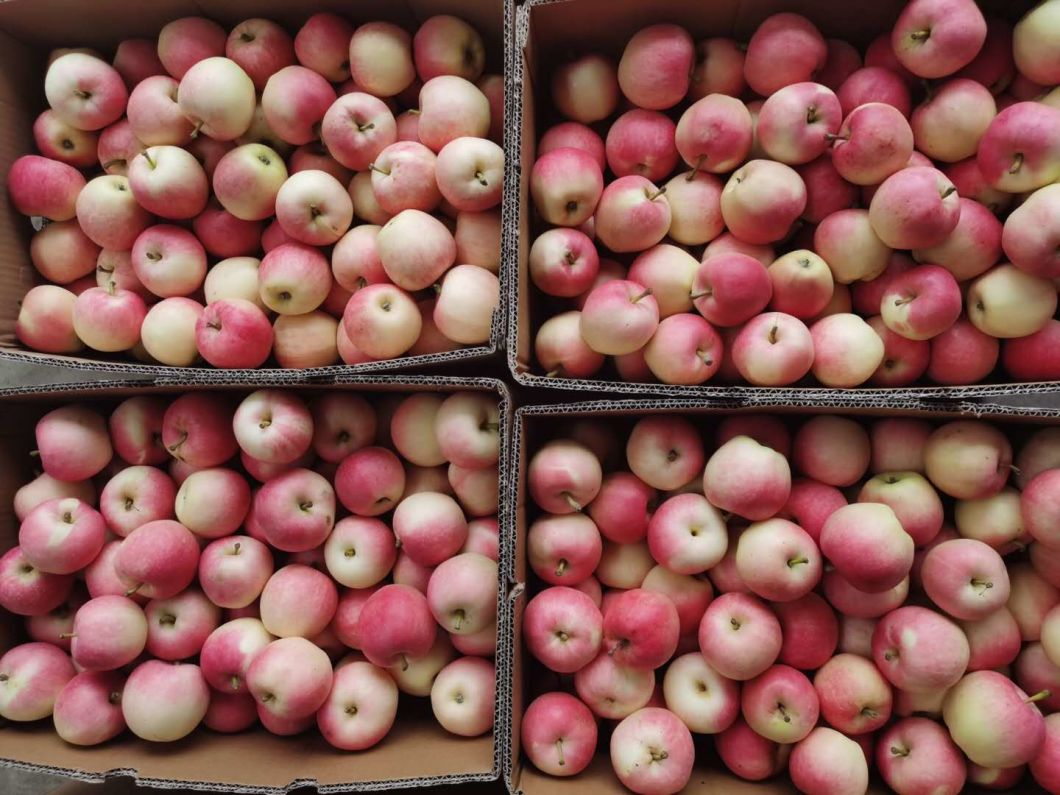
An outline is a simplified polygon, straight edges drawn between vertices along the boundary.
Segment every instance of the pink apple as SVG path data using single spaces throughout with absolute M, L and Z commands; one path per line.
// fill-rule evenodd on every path
M 112 458 L 112 449 L 104 420 L 97 412 L 83 405 L 69 405 L 48 412 L 37 423 L 35 430 L 35 439 L 41 465 L 46 473 L 62 481 L 75 482 L 90 478 L 102 471 Z
M 645 27 L 635 33 L 627 42 L 617 69 L 618 84 L 624 96 L 637 106 L 651 110 L 664 110 L 677 104 L 687 93 L 690 74 L 695 61 L 694 45 L 691 36 L 680 26 L 669 24 L 657 24 Z
M 65 221 L 74 218 L 77 213 L 76 203 L 86 185 L 84 176 L 72 166 L 59 161 L 36 155 L 25 155 L 13 161 L 7 176 L 8 189 L 14 208 L 25 216 L 42 216 L 54 221 Z M 103 193 L 97 189 L 95 193 Z
M 717 597 L 707 608 L 699 628 L 699 643 L 702 654 L 711 667 L 727 678 L 742 681 L 752 679 L 773 665 L 779 655 L 782 643 L 780 624 L 764 602 L 752 595 L 736 593 L 726 593 Z
M 827 54 L 827 44 L 813 23 L 804 17 L 793 13 L 776 13 L 768 17 L 759 25 L 747 47 L 744 75 L 750 88 L 762 96 L 769 96 L 785 86 L 811 79 L 814 74 L 825 65 Z
M 662 113 L 637 108 L 622 114 L 609 127 L 605 143 L 607 163 L 616 177 L 620 177 L 635 174 L 656 182 L 667 178 L 677 164 L 678 154 L 674 144 L 675 124 Z
M 56 498 L 38 505 L 23 520 L 19 529 L 18 542 L 27 561 L 37 570 L 52 574 L 71 574 L 85 567 L 99 554 L 104 542 L 107 528 L 103 518 L 94 508 L 76 498 Z
M 398 503 L 405 490 L 405 472 L 399 459 L 391 451 L 381 447 L 365 447 L 350 454 L 341 463 L 335 477 L 335 488 L 338 499 L 346 509 L 362 516 L 375 516 L 392 510 Z
M 1045 724 L 1037 705 L 1007 677 L 992 671 L 978 671 L 967 675 L 948 692 L 943 707 L 943 718 L 955 743 L 976 764 L 985 767 L 1009 768 L 1024 764 L 1035 758 L 1044 742 Z M 985 713 L 991 717 L 987 722 L 980 719 Z
M 542 771 L 554 776 L 576 776 L 590 764 L 596 749 L 598 733 L 595 720 L 589 709 L 575 697 L 563 692 L 551 692 L 540 696 L 530 703 L 523 714 L 521 727 L 522 747 L 532 763 Z
M 766 519 L 778 512 L 788 500 L 791 483 L 789 463 L 777 452 L 756 442 L 748 437 L 736 437 L 723 445 L 709 458 L 703 475 L 704 493 L 714 506 L 752 520 Z M 748 478 L 748 473 L 754 473 L 753 477 Z
M 997 113 L 981 139 L 977 155 L 977 164 L 986 183 L 993 188 L 1010 193 L 1031 191 L 1045 186 L 1056 180 L 1058 174 L 1056 138 L 1051 132 L 1060 120 L 1060 109 L 1034 102 L 1018 102 Z
M 0 716 L 9 721 L 24 722 L 40 720 L 51 715 L 57 698 L 66 685 L 75 675 L 75 669 L 66 653 L 49 643 L 30 642 L 10 647 L 0 659 L 0 676 L 4 686 L 0 692 Z
M 590 348 L 599 353 L 607 355 L 622 355 L 642 348 L 656 331 L 659 320 L 659 307 L 649 289 L 635 282 L 624 280 L 616 280 L 596 286 L 588 296 L 582 310 L 580 327 L 583 338 Z
M 664 191 L 643 176 L 630 175 L 619 178 L 607 185 L 600 196 L 594 217 L 597 237 L 604 246 L 616 253 L 644 250 L 660 242 L 669 229 L 671 218 L 670 206 Z
M 820 539 L 821 551 L 835 566 L 841 575 L 858 589 L 870 592 L 882 592 L 890 589 L 907 576 L 912 565 L 914 546 L 912 538 L 905 531 L 890 507 L 879 503 L 858 503 L 840 508 L 830 516 L 822 528 Z
M 914 74 L 923 78 L 936 78 L 948 75 L 967 65 L 976 57 L 986 38 L 987 26 L 982 13 L 974 3 L 963 0 L 915 0 L 903 9 L 891 34 L 891 43 L 899 63 Z
M 818 727 L 795 745 L 789 759 L 789 773 L 795 786 L 802 792 L 812 795 L 822 795 L 826 793 L 867 791 L 869 775 L 866 753 L 857 741 L 831 728 Z
M 59 119 L 79 130 L 98 130 L 118 120 L 123 113 L 128 97 L 127 89 L 119 73 L 105 61 L 87 54 L 71 52 L 59 57 L 49 65 L 44 82 L 45 95 L 50 106 Z
M 237 608 L 246 607 L 257 599 L 273 571 L 273 557 L 267 546 L 261 542 L 248 536 L 230 536 L 226 538 L 218 538 L 205 547 L 200 558 L 198 570 L 199 582 L 203 590 L 213 603 L 225 608 Z
M 558 586 L 544 590 L 529 601 L 524 612 L 523 631 L 530 652 L 549 668 L 558 672 L 571 673 L 582 669 L 596 656 L 602 642 L 603 620 L 599 610 L 590 597 L 574 589 Z
M 431 492 L 425 492 L 405 497 L 395 508 L 392 523 L 394 532 L 404 552 L 421 565 L 434 566 L 456 553 L 463 545 L 467 536 L 467 523 L 459 504 L 449 495 Z
M 255 495 L 253 511 L 266 540 L 275 548 L 290 552 L 306 551 L 320 546 L 331 531 L 335 520 L 335 493 L 330 483 L 322 476 L 308 469 L 296 468 L 283 473 L 269 480 Z
M 429 651 L 434 642 L 436 634 L 436 625 L 425 596 L 415 589 L 405 585 L 385 585 L 371 595 L 361 608 L 358 624 L 361 648 L 368 660 L 383 667 L 408 664 L 408 658 L 422 657 Z M 397 625 L 390 618 L 399 610 L 405 619 Z
M 778 241 L 786 237 L 792 225 L 805 209 L 807 198 L 806 187 L 797 172 L 783 164 L 766 160 L 752 160 L 733 173 L 721 194 L 721 212 L 728 229 L 739 239 L 752 244 L 766 244 Z
M 818 696 L 810 680 L 802 673 L 793 668 L 783 665 L 775 665 L 744 684 L 741 695 L 741 709 L 744 718 L 753 729 L 767 739 L 786 744 L 797 742 L 809 735 L 817 721 L 820 709 Z
M 196 324 L 196 342 L 200 353 L 206 361 L 217 367 L 246 368 L 256 368 L 264 364 L 272 349 L 273 331 L 266 315 L 257 305 L 246 299 L 233 298 L 215 301 L 207 306 Z
M 771 601 L 786 602 L 801 598 L 816 586 L 821 576 L 821 558 L 813 538 L 797 525 L 784 519 L 773 519 L 753 524 L 742 533 L 737 546 L 735 559 L 737 572 L 748 588 L 757 595 Z

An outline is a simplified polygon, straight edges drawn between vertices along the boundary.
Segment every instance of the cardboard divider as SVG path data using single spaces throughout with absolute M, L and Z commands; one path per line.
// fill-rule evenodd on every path
M 939 386 L 927 383 L 901 388 L 828 389 L 810 377 L 796 386 L 772 388 L 707 383 L 697 386 L 623 381 L 610 362 L 595 378 L 577 379 L 547 376 L 533 355 L 534 336 L 540 325 L 560 307 L 571 309 L 570 302 L 547 297 L 530 284 L 527 262 L 531 242 L 545 227 L 535 218 L 529 194 L 529 178 L 536 154 L 537 138 L 542 129 L 560 120 L 549 108 L 548 89 L 552 68 L 574 55 L 595 51 L 609 53 L 617 60 L 631 35 L 648 24 L 667 22 L 683 25 L 696 40 L 710 36 L 732 36 L 745 42 L 765 17 L 780 11 L 794 11 L 809 17 L 827 37 L 845 38 L 863 47 L 876 35 L 890 28 L 905 4 L 904 0 L 838 3 L 833 0 L 734 0 L 718 3 L 702 3 L 695 0 L 621 0 L 528 0 L 518 6 L 509 64 L 511 98 L 507 117 L 510 136 L 506 141 L 508 162 L 519 162 L 520 172 L 506 187 L 506 225 L 519 234 L 517 244 L 505 249 L 509 256 L 507 357 L 509 368 L 518 384 L 540 388 L 709 399 L 795 400 L 852 399 L 865 392 L 879 399 L 918 399 L 961 400 L 1017 394 L 1038 394 L 1060 390 L 1060 382 L 1006 383 L 1004 373 L 996 371 L 987 382 L 966 386 Z M 977 3 L 988 13 L 1015 19 L 1034 4 L 1029 0 L 989 0 Z
M 650 400 L 624 399 L 523 406 L 516 411 L 512 435 L 510 491 L 513 536 L 504 547 L 503 574 L 513 585 L 508 631 L 512 647 L 511 713 L 506 724 L 509 752 L 504 758 L 503 778 L 512 795 L 618 795 L 627 791 L 613 773 L 606 745 L 606 721 L 601 721 L 601 744 L 591 765 L 576 777 L 556 778 L 543 773 L 522 757 L 520 735 L 523 712 L 535 695 L 560 688 L 561 678 L 537 662 L 524 649 L 522 639 L 522 616 L 527 600 L 542 588 L 527 565 L 526 534 L 532 520 L 542 513 L 529 499 L 526 480 L 528 461 L 545 442 L 562 436 L 572 423 L 585 420 L 602 420 L 608 423 L 621 457 L 630 426 L 638 419 L 653 414 L 683 415 L 702 428 L 709 428 L 715 420 L 736 414 L 765 413 L 795 420 L 821 414 L 834 414 L 866 419 L 899 416 L 924 418 L 941 422 L 962 418 L 978 418 L 997 423 L 1017 438 L 1043 426 L 1060 424 L 1060 408 L 1016 407 L 989 403 L 959 402 L 943 405 L 914 400 L 826 400 L 771 402 L 767 401 L 670 399 Z M 710 736 L 694 735 L 698 757 L 688 786 L 682 792 L 688 795 L 776 795 L 797 792 L 784 774 L 763 782 L 748 782 L 731 775 L 716 757 Z M 885 793 L 891 790 L 873 783 L 869 793 Z M 1040 792 L 1025 781 L 1021 792 Z
M 507 724 L 511 669 L 511 643 L 499 629 L 496 659 L 497 683 L 494 732 L 470 739 L 449 734 L 437 724 L 426 701 L 402 695 L 397 720 L 390 734 L 376 747 L 360 753 L 343 752 L 328 745 L 315 729 L 294 737 L 277 737 L 260 728 L 234 735 L 217 734 L 201 727 L 179 743 L 149 743 L 127 733 L 101 746 L 85 748 L 67 745 L 54 732 L 50 719 L 32 724 L 3 723 L 0 727 L 0 765 L 65 776 L 87 782 L 101 782 L 117 776 L 130 776 L 144 786 L 223 792 L 278 794 L 306 786 L 316 786 L 321 794 L 497 780 L 507 751 Z M 76 402 L 108 410 L 131 395 L 179 396 L 191 390 L 222 391 L 237 397 L 264 386 L 285 388 L 284 381 L 263 379 L 254 383 L 165 384 L 147 387 L 120 382 L 97 382 L 76 387 L 52 386 L 0 391 L 0 407 L 7 421 L 0 430 L 0 550 L 5 551 L 16 543 L 19 525 L 13 510 L 13 494 L 33 476 L 34 423 L 50 409 Z M 498 467 L 501 501 L 498 513 L 501 539 L 513 538 L 511 509 L 504 496 L 509 490 L 512 411 L 511 397 L 504 383 L 495 379 L 418 376 L 368 376 L 346 375 L 329 384 L 301 385 L 296 392 L 307 397 L 327 391 L 349 391 L 380 398 L 422 392 L 484 391 L 497 397 L 500 412 L 501 452 Z M 24 640 L 22 619 L 3 612 L 0 616 L 0 651 Z M 498 594 L 498 627 L 507 627 L 510 608 L 503 575 Z
M 154 37 L 167 22 L 188 15 L 205 15 L 230 28 L 246 18 L 265 17 L 281 22 L 292 34 L 310 15 L 322 11 L 338 12 L 356 24 L 376 20 L 392 21 L 413 32 L 426 19 L 437 14 L 454 14 L 466 20 L 481 33 L 486 44 L 486 73 L 501 74 L 508 85 L 506 60 L 514 24 L 515 4 L 469 0 L 317 0 L 294 4 L 277 0 L 158 0 L 130 9 L 129 0 L 9 0 L 0 4 L 0 157 L 0 173 L 6 174 L 14 160 L 25 154 L 36 153 L 31 128 L 38 113 L 47 107 L 42 91 L 47 54 L 54 47 L 92 46 L 109 56 L 120 40 L 137 36 Z M 506 302 L 508 271 L 505 263 L 515 259 L 503 249 L 515 243 L 513 238 L 502 241 L 500 276 L 502 298 L 492 318 L 490 337 L 486 343 L 437 354 L 410 356 L 353 365 L 342 364 L 301 370 L 279 368 L 270 357 L 270 366 L 254 370 L 224 370 L 205 366 L 183 368 L 136 361 L 128 352 L 110 355 L 87 350 L 76 356 L 37 352 L 22 346 L 14 331 L 22 296 L 36 284 L 44 283 L 29 259 L 32 222 L 14 210 L 6 190 L 0 190 L 0 359 L 87 370 L 143 374 L 174 378 L 193 377 L 223 381 L 235 377 L 253 378 L 261 374 L 292 381 L 346 374 L 429 368 L 463 362 L 482 362 L 501 349 L 507 331 Z

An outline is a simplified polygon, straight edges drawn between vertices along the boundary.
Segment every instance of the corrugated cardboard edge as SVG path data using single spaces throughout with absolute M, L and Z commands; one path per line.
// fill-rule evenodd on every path
M 334 376 L 351 373 L 384 373 L 388 371 L 420 368 L 484 360 L 494 355 L 499 349 L 505 325 L 500 304 L 493 317 L 491 328 L 491 341 L 487 345 L 467 347 L 441 353 L 402 357 L 352 365 L 331 365 L 323 367 L 299 369 L 290 368 L 224 369 L 205 367 L 177 367 L 130 362 L 88 359 L 79 357 L 70 357 L 9 348 L 0 348 L 0 359 L 47 367 L 65 367 L 84 372 L 134 374 L 158 378 L 189 378 L 225 381 L 234 377 L 250 378 L 266 377 L 294 382 L 306 379 Z
M 781 410 L 788 413 L 820 413 L 832 410 L 870 416 L 877 413 L 944 418 L 972 417 L 987 420 L 999 418 L 1060 421 L 1060 408 L 1045 408 L 964 401 L 937 403 L 921 400 L 896 400 L 855 393 L 852 397 L 830 395 L 820 399 L 775 400 L 719 399 L 604 399 L 565 403 L 525 405 L 516 409 L 511 436 L 509 487 L 506 500 L 510 511 L 508 528 L 512 535 L 502 539 L 502 580 L 507 579 L 510 585 L 506 636 L 512 645 L 508 655 L 514 666 L 515 655 L 522 653 L 521 640 L 515 636 L 515 619 L 518 600 L 525 590 L 525 584 L 519 581 L 516 567 L 519 543 L 520 505 L 522 500 L 523 460 L 525 435 L 524 418 L 547 417 L 577 418 L 595 416 L 642 414 L 648 412 L 680 412 L 689 410 L 752 411 Z M 508 750 L 502 760 L 502 778 L 510 794 L 523 795 L 516 782 L 513 755 L 513 716 L 510 711 L 506 719 Z M 513 694 L 509 689 L 507 704 L 513 707 Z M 508 688 L 516 687 L 513 676 Z
M 466 378 L 451 376 L 405 376 L 339 375 L 327 383 L 293 384 L 285 380 L 264 378 L 253 381 L 215 379 L 207 383 L 188 379 L 161 379 L 145 386 L 143 381 L 104 381 L 15 387 L 0 390 L 0 402 L 11 402 L 33 397 L 62 398 L 106 393 L 145 394 L 169 392 L 183 387 L 242 390 L 271 387 L 317 391 L 379 387 L 398 392 L 402 387 L 441 388 L 451 391 L 466 389 L 491 392 L 497 396 L 500 422 L 500 442 L 498 464 L 499 496 L 498 519 L 501 560 L 498 572 L 496 678 L 494 717 L 493 767 L 491 773 L 471 773 L 419 778 L 403 778 L 318 786 L 312 778 L 299 778 L 279 787 L 261 787 L 140 777 L 134 768 L 117 768 L 102 773 L 32 764 L 0 757 L 0 766 L 65 777 L 89 783 L 101 783 L 113 777 L 132 777 L 139 785 L 165 789 L 184 789 L 204 791 L 280 795 L 302 787 L 315 786 L 321 794 L 361 791 L 377 791 L 497 780 L 501 775 L 503 760 L 509 757 L 512 680 L 511 600 L 502 562 L 505 556 L 503 546 L 515 537 L 513 504 L 504 497 L 511 492 L 514 407 L 510 392 L 505 382 L 494 378 Z M 351 765 L 357 758 L 351 755 Z
M 505 234 L 515 236 L 514 244 L 502 250 L 502 265 L 507 271 L 507 324 L 506 347 L 508 366 L 516 383 L 536 388 L 617 393 L 655 397 L 746 399 L 772 401 L 853 399 L 861 393 L 871 394 L 882 400 L 901 400 L 932 399 L 957 401 L 975 398 L 1025 394 L 1060 393 L 1060 382 L 993 383 L 964 386 L 943 386 L 921 385 L 899 388 L 830 389 L 820 385 L 778 388 L 709 385 L 689 386 L 589 379 L 552 378 L 528 371 L 529 362 L 520 362 L 519 352 L 524 343 L 527 351 L 532 351 L 533 340 L 521 340 L 519 312 L 520 263 L 518 241 L 521 216 L 525 210 L 520 184 L 522 141 L 522 105 L 528 84 L 524 72 L 523 51 L 530 39 L 533 9 L 539 6 L 578 1 L 574 0 L 528 0 L 517 8 L 514 35 L 510 42 L 513 51 L 506 53 L 506 70 L 512 74 L 506 104 L 505 142 L 506 162 L 512 168 L 505 181 L 504 220 Z

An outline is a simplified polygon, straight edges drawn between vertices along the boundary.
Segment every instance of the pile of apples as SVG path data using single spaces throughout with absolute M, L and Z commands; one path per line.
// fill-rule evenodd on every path
M 494 718 L 498 535 L 498 409 L 496 396 L 478 392 L 422 393 L 379 400 L 349 392 L 320 392 L 307 403 L 292 391 L 260 390 L 237 402 L 220 393 L 190 393 L 173 400 L 135 396 L 118 405 L 108 417 L 85 405 L 68 405 L 45 414 L 35 428 L 41 474 L 15 494 L 19 544 L 0 557 L 0 608 L 25 618 L 27 641 L 0 655 L 0 718 L 15 722 L 51 719 L 60 738 L 79 747 L 104 743 L 125 731 L 152 742 L 176 742 L 203 724 L 216 732 L 242 732 L 259 723 L 276 735 L 295 735 L 317 726 L 326 741 L 340 750 L 367 750 L 388 735 L 399 710 L 399 694 L 427 698 L 441 727 L 463 737 L 489 732 Z
M 487 342 L 499 293 L 503 78 L 485 72 L 485 45 L 478 31 L 454 16 L 428 18 L 413 35 L 389 22 L 354 25 L 332 12 L 312 15 L 294 36 L 270 19 L 246 19 L 229 32 L 205 17 L 185 17 L 166 24 L 156 39 L 124 39 L 109 63 L 91 49 L 53 51 L 43 84 L 48 106 L 32 127 L 39 155 L 25 155 L 12 164 L 6 180 L 14 208 L 36 221 L 29 256 L 46 284 L 30 289 L 22 302 L 15 333 L 26 347 L 51 353 L 124 352 L 163 365 L 258 368 L 272 357 L 283 368 L 307 368 L 443 352 Z
M 847 41 L 824 38 L 810 20 L 791 12 L 765 18 L 745 46 L 729 38 L 694 39 L 679 25 L 656 23 L 633 34 L 617 63 L 606 53 L 588 53 L 560 65 L 550 74 L 550 104 L 541 116 L 559 118 L 540 138 L 529 185 L 539 233 L 530 246 L 528 268 L 545 319 L 533 339 L 537 365 L 551 377 L 590 378 L 612 357 L 616 376 L 625 381 L 694 385 L 712 381 L 774 387 L 813 381 L 828 387 L 901 387 L 924 381 L 953 386 L 983 382 L 1001 365 L 1012 380 L 1060 380 L 1060 322 L 1055 319 L 1060 256 L 1060 0 L 1045 0 L 1015 24 L 983 15 L 973 0 L 910 0 L 894 24 L 861 53 Z
M 699 735 L 710 735 L 720 761 L 737 777 L 759 781 L 787 772 L 798 791 L 812 795 L 859 795 L 866 791 L 871 767 L 899 795 L 956 795 L 972 785 L 1001 790 L 1017 786 L 1027 772 L 1050 793 L 1060 793 L 1060 429 L 1048 426 L 1026 434 L 1017 456 L 1004 430 L 982 421 L 961 419 L 940 424 L 902 416 L 863 422 L 826 414 L 789 425 L 772 415 L 738 414 L 710 424 L 714 452 L 690 418 L 661 413 L 641 418 L 627 431 L 585 420 L 534 452 L 527 471 L 528 494 L 540 511 L 526 535 L 527 560 L 541 586 L 524 609 L 524 646 L 547 670 L 527 677 L 533 698 L 521 721 L 522 751 L 539 770 L 554 776 L 577 776 L 593 759 L 601 735 L 621 784 L 642 795 L 670 795 L 689 783 Z

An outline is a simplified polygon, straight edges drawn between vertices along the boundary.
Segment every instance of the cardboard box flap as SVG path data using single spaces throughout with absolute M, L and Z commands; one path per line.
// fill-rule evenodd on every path
M 110 743 L 90 748 L 73 747 L 59 739 L 49 721 L 26 727 L 0 728 L 0 754 L 8 765 L 94 781 L 120 775 L 134 776 L 141 785 L 169 788 L 179 786 L 210 791 L 279 793 L 305 786 L 318 786 L 323 793 L 367 789 L 375 782 L 387 782 L 389 786 L 414 786 L 444 780 L 488 780 L 493 778 L 493 739 L 490 735 L 466 740 L 444 732 L 429 716 L 412 719 L 402 716 L 385 740 L 368 753 L 355 754 L 331 748 L 316 731 L 292 737 L 278 737 L 261 730 L 233 735 L 219 735 L 202 728 L 178 743 L 149 743 L 125 734 Z

